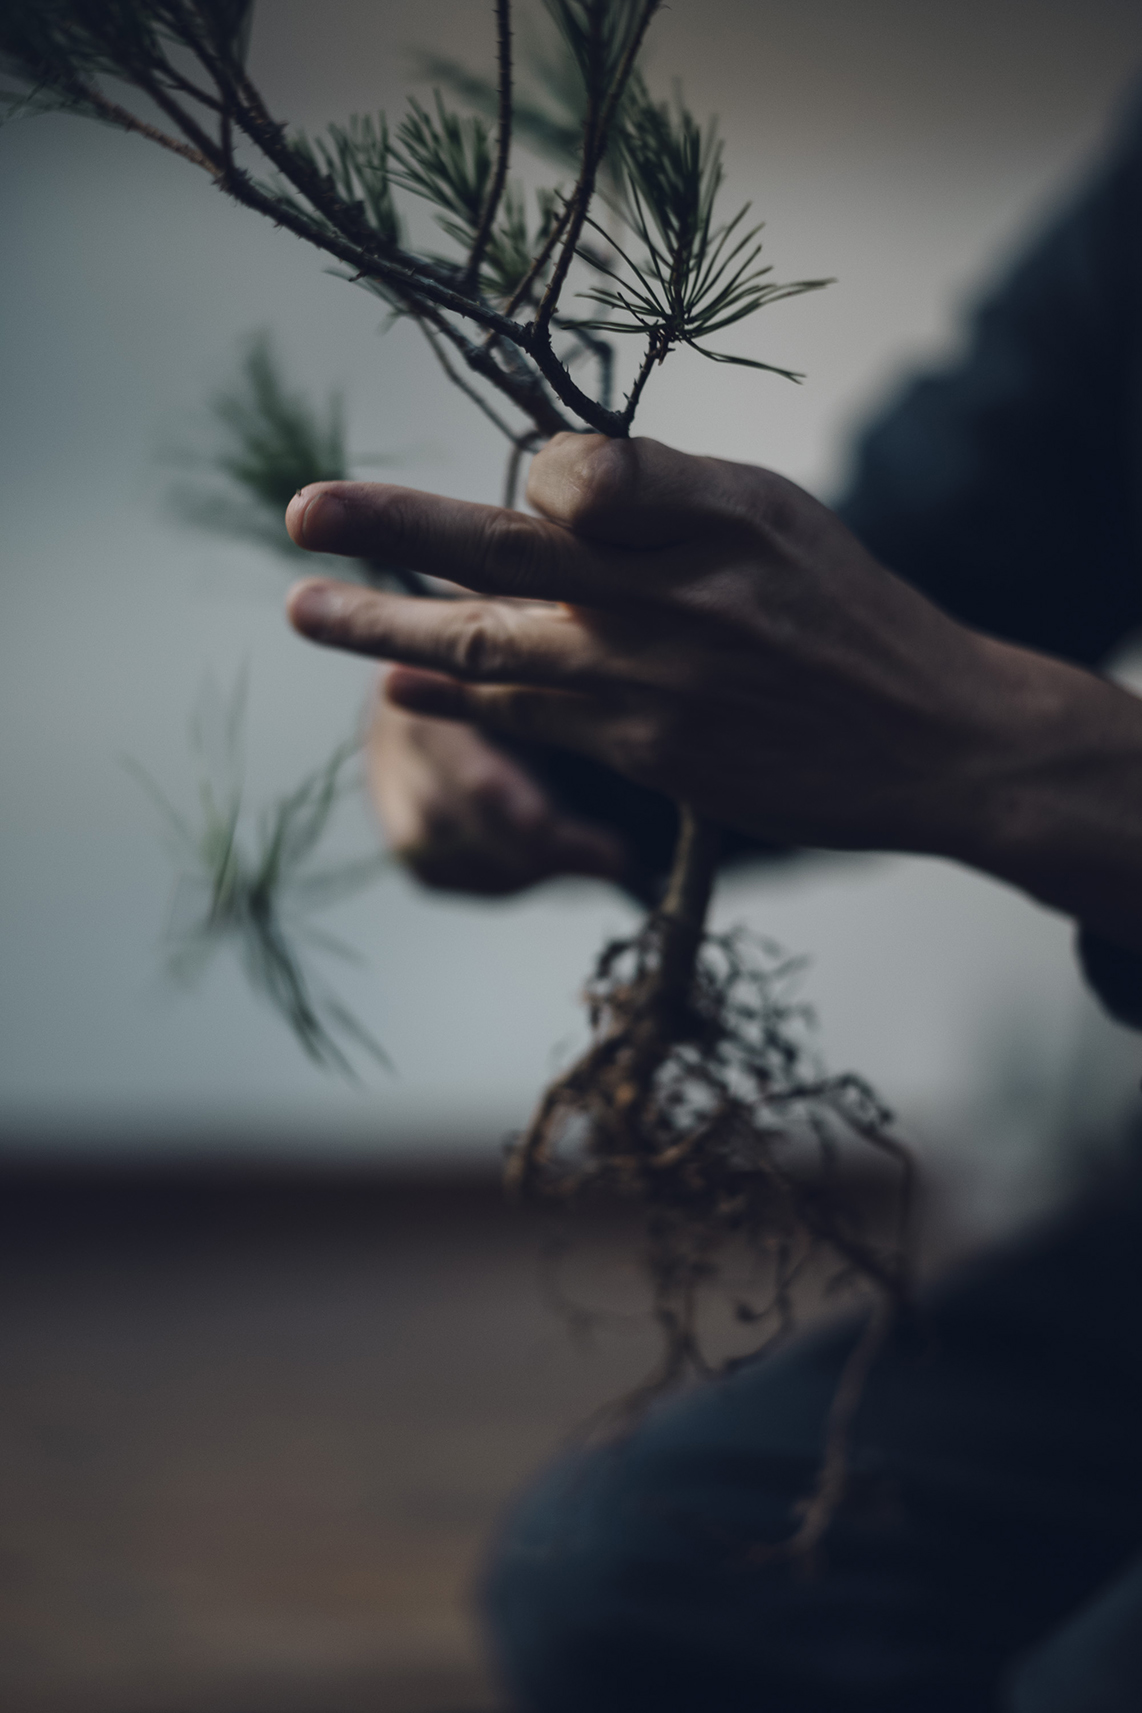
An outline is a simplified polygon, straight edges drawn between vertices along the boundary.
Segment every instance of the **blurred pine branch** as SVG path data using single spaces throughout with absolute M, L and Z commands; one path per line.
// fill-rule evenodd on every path
M 243 739 L 249 680 L 244 672 L 227 699 L 207 682 L 190 723 L 190 745 L 197 772 L 197 814 L 183 815 L 138 760 L 125 757 L 124 764 L 158 809 L 179 874 L 167 934 L 167 968 L 180 983 L 194 983 L 222 946 L 235 948 L 252 988 L 284 1017 L 313 1063 L 354 1078 L 357 1074 L 347 1049 L 358 1049 L 386 1068 L 390 1063 L 381 1046 L 350 1010 L 314 975 L 307 949 L 358 962 L 353 950 L 313 924 L 312 915 L 359 892 L 375 880 L 389 860 L 382 852 L 334 864 L 319 865 L 316 856 L 339 804 L 360 786 L 350 770 L 360 748 L 357 739 L 342 743 L 291 790 L 254 815 L 246 803 Z

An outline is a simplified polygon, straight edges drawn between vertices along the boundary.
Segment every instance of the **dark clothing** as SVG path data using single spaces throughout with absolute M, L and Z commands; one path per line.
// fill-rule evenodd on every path
M 1085 665 L 1095 665 L 1142 624 L 1142 107 L 1108 167 L 985 301 L 974 318 L 967 356 L 952 369 L 916 379 L 861 442 L 854 482 L 838 511 L 875 556 L 965 623 L 997 636 Z
M 1009 1706 L 1002 1689 L 1017 1660 L 1123 1570 L 1142 1547 L 1142 1344 L 1135 1332 L 1142 1296 L 1142 1184 L 972 1268 L 925 1302 L 918 1330 L 900 1337 L 873 1369 L 850 1440 L 851 1490 L 813 1570 L 751 1561 L 750 1547 L 788 1537 L 820 1461 L 824 1419 L 854 1330 L 831 1328 L 658 1412 L 628 1439 L 566 1463 L 547 1476 L 509 1522 L 486 1590 L 492 1625 L 518 1705 L 545 1713 L 925 1713 L 980 1713 Z M 1142 1709 L 1141 1678 L 1120 1713 Z M 1094 1713 L 1098 1703 L 1076 1700 L 1066 1713 Z
M 491 1624 L 512 1690 L 537 1713 L 933 1713 L 1140 1713 L 1142 1695 L 1142 1194 L 1139 1181 L 980 1264 L 933 1296 L 916 1335 L 900 1338 L 876 1363 L 854 1427 L 852 1491 L 830 1532 L 816 1575 L 750 1558 L 750 1545 L 786 1535 L 820 1460 L 822 1422 L 853 1330 L 827 1330 L 657 1413 L 622 1444 L 574 1460 L 551 1473 L 509 1523 L 486 1592 Z M 917 379 L 864 441 L 843 515 L 876 556 L 969 625 L 1092 666 L 1142 623 L 1142 124 L 1136 116 L 1109 164 L 978 311 L 966 356 L 949 370 Z M 1142 1018 L 1142 967 L 1128 955 L 1109 956 L 1119 1011 Z M 1107 949 L 1092 941 L 1086 961 L 1096 980 Z M 607 818 L 625 818 L 614 796 Z

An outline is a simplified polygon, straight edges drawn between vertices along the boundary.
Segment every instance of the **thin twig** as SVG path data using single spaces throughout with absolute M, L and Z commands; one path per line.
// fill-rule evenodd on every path
M 605 152 L 611 125 L 651 20 L 662 0 L 646 0 L 610 89 L 599 106 L 597 89 L 589 88 L 589 101 L 579 179 L 568 205 L 569 215 L 558 258 L 529 331 L 526 348 L 555 394 L 591 426 L 612 437 L 625 438 L 629 432 L 630 417 L 604 407 L 584 394 L 573 382 L 551 346 L 551 324 L 577 247 L 593 196 L 599 165 Z M 597 6 L 592 15 L 596 25 L 595 45 L 597 49 L 603 11 Z
M 440 342 L 437 330 L 432 326 L 425 315 L 417 317 L 419 325 L 433 352 L 449 380 L 477 406 L 494 427 L 510 441 L 513 447 L 517 446 L 518 434 L 455 368 Z
M 203 155 L 216 179 L 222 170 L 223 162 L 216 145 L 194 118 L 167 92 L 155 78 L 139 70 L 135 74 L 138 85 L 180 129 L 190 144 Z
M 662 0 L 644 0 L 642 11 L 610 89 L 597 108 L 597 90 L 589 90 L 589 106 L 584 132 L 584 144 L 579 178 L 571 199 L 571 216 L 559 256 L 535 318 L 535 333 L 541 339 L 548 335 L 551 321 L 578 244 L 594 191 L 598 168 L 606 149 L 610 127 L 653 15 L 659 8 Z M 594 14 L 601 28 L 602 8 L 597 7 Z
M 500 204 L 507 178 L 512 132 L 512 77 L 510 0 L 496 0 L 499 104 L 497 154 L 495 172 L 479 227 L 472 245 L 464 280 L 465 288 L 472 293 L 479 293 L 479 272 Z
M 197 166 L 213 174 L 216 168 L 199 150 L 145 122 L 105 96 L 93 85 L 81 86 L 83 99 L 96 109 L 105 120 L 128 132 L 140 135 Z
M 233 144 L 233 131 L 231 114 L 227 108 L 222 108 L 219 129 L 219 145 L 224 161 L 227 174 L 234 169 L 235 162 Z
M 536 279 L 547 264 L 564 230 L 571 211 L 571 202 L 567 201 L 540 251 L 533 260 L 527 272 L 513 294 L 504 312 L 509 316 L 515 315 L 521 304 L 525 302 Z
M 535 439 L 531 435 L 515 441 L 506 462 L 502 502 L 503 509 L 515 510 L 520 470 L 523 457 L 526 453 L 535 449 Z
M 597 363 L 599 375 L 599 402 L 606 410 L 612 406 L 614 354 L 610 341 L 601 338 L 591 330 L 574 323 L 565 323 L 557 316 L 554 323 L 561 330 L 569 331 L 576 341 Z
M 633 385 L 627 397 L 627 401 L 622 414 L 624 421 L 629 425 L 635 415 L 643 390 L 656 363 L 660 362 L 662 354 L 660 341 L 656 335 L 652 333 L 647 350 Z
M 479 346 L 469 339 L 445 317 L 421 306 L 419 312 L 431 320 L 437 331 L 453 345 L 469 368 L 486 379 L 531 420 L 539 434 L 547 436 L 572 429 L 573 425 L 554 405 L 544 390 L 541 379 L 521 360 L 512 372 L 501 367 L 486 346 Z

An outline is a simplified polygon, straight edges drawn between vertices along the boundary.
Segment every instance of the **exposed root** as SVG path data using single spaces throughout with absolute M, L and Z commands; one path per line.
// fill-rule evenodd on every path
M 585 1053 L 548 1088 L 529 1127 L 508 1156 L 508 1183 L 525 1195 L 569 1204 L 597 1191 L 634 1202 L 643 1214 L 654 1313 L 663 1334 L 662 1365 L 624 1404 L 627 1418 L 686 1375 L 717 1372 L 701 1350 L 697 1316 L 703 1290 L 715 1282 L 730 1249 L 766 1259 L 771 1286 L 764 1304 L 737 1303 L 738 1321 L 757 1326 L 761 1347 L 792 1324 L 791 1288 L 810 1258 L 834 1262 L 836 1279 L 865 1281 L 879 1300 L 843 1372 L 831 1412 L 824 1462 L 795 1534 L 777 1552 L 805 1554 L 819 1542 L 844 1492 L 847 1435 L 867 1374 L 907 1289 L 907 1228 L 912 1174 L 910 1154 L 890 1132 L 892 1116 L 862 1078 L 826 1075 L 814 1058 L 808 1034 L 809 1015 L 792 990 L 800 966 L 743 931 L 708 935 L 703 926 L 716 861 L 716 834 L 686 814 L 679 856 L 666 900 L 634 937 L 610 943 L 602 952 L 586 995 L 594 1039 Z M 895 1230 L 886 1242 L 865 1231 L 842 1163 L 852 1144 L 873 1149 L 898 1178 Z

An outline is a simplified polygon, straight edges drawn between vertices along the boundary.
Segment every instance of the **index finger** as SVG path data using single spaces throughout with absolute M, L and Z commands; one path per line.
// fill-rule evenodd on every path
M 285 518 L 294 543 L 309 550 L 399 563 L 484 593 L 602 607 L 634 595 L 653 593 L 654 577 L 647 576 L 649 553 L 628 547 L 611 547 L 577 537 L 562 525 L 514 511 L 463 501 L 382 483 L 328 482 L 306 486 L 291 501 Z

